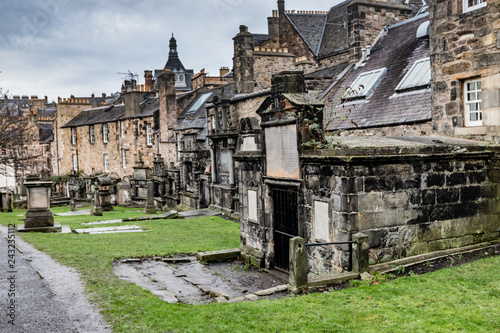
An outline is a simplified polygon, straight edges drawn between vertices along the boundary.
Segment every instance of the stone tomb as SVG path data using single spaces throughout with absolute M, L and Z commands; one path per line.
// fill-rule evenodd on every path
M 25 218 L 25 224 L 18 227 L 17 232 L 60 232 L 62 228 L 59 224 L 54 224 L 54 218 L 50 206 L 51 181 L 42 181 L 38 176 L 29 176 L 24 184 L 27 190 L 27 206 L 28 206 Z

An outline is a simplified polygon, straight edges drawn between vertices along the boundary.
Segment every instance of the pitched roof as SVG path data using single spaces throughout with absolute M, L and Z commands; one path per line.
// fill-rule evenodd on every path
M 40 143 L 47 143 L 52 142 L 54 138 L 53 131 L 53 123 L 38 122 L 37 125 L 39 129 L 40 137 Z
M 312 52 L 317 55 L 320 45 L 321 39 L 325 25 L 327 15 L 315 14 L 285 14 L 290 22 L 308 45 Z
M 62 127 L 64 128 L 69 127 L 74 127 L 90 125 L 102 123 L 113 122 L 118 120 L 124 115 L 125 111 L 125 106 L 126 105 L 122 104 L 117 106 L 114 105 L 96 108 L 84 110 L 74 118 Z
M 428 38 L 416 39 L 417 28 L 428 19 L 428 14 L 396 24 L 388 28 L 386 33 L 373 48 L 370 56 L 364 65 L 354 69 L 346 78 L 342 85 L 327 101 L 326 112 L 337 115 L 330 125 L 328 130 L 384 126 L 405 123 L 412 123 L 425 121 L 431 119 L 431 96 L 429 87 L 421 87 L 416 90 L 398 93 L 395 90 L 399 83 L 417 60 L 429 57 L 430 51 Z M 351 86 L 360 75 L 383 68 L 387 68 L 386 74 L 381 80 L 365 98 L 357 99 L 351 102 L 347 101 L 340 106 L 338 102 L 341 98 L 346 88 Z
M 344 63 L 334 66 L 322 69 L 306 74 L 304 79 L 309 80 L 334 79 L 348 67 L 349 63 Z
M 268 34 L 253 34 L 254 44 L 256 46 L 258 46 L 264 42 L 270 39 Z

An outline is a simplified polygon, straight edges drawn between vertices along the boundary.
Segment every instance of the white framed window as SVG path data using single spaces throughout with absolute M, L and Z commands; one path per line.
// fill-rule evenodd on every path
M 125 125 L 124 121 L 119 122 L 121 123 L 121 137 L 124 138 L 125 138 Z
M 38 172 L 37 168 L 37 164 L 35 162 L 34 167 L 34 173 L 37 173 Z
M 126 169 L 127 168 L 127 164 L 126 151 L 125 149 L 122 149 L 122 165 L 123 169 Z
M 482 126 L 482 100 L 481 79 L 474 79 L 472 80 L 468 80 L 464 82 L 464 99 L 465 121 L 465 127 L 474 126 Z
M 44 146 L 42 146 L 42 156 L 44 156 L 45 158 L 46 154 L 46 147 Z
M 90 125 L 89 128 L 89 138 L 91 144 L 95 143 L 95 127 L 94 125 Z
M 55 152 L 53 147 L 51 147 L 51 154 L 54 158 L 55 155 Z
M 108 124 L 104 124 L 102 125 L 103 133 L 103 142 L 106 143 L 109 141 L 109 133 Z
M 36 156 L 37 155 L 37 151 L 36 147 L 33 147 L 33 156 Z
M 25 156 L 28 157 L 29 155 L 29 150 L 26 146 L 25 151 Z
M 43 164 L 43 169 L 46 170 L 47 170 L 47 164 L 45 161 Z
M 430 85 L 431 77 L 430 58 L 428 57 L 423 59 L 417 60 L 403 78 L 395 89 L 396 91 L 403 90 L 420 87 L 425 87 Z
M 344 98 L 366 97 L 370 95 L 386 74 L 387 70 L 386 67 L 360 74 L 357 78 L 351 85 L 349 89 L 344 96 Z
M 109 172 L 109 158 L 108 154 L 104 154 L 103 156 L 104 164 L 104 172 L 107 173 Z
M 151 124 L 147 124 L 147 146 L 151 146 L 152 144 L 152 129 Z
M 76 145 L 76 143 L 77 133 L 76 128 L 72 127 L 71 130 L 71 141 L 72 145 Z
M 480 8 L 484 7 L 487 5 L 487 1 L 485 0 L 463 0 L 463 13 L 479 9 Z
M 140 124 L 138 120 L 137 125 L 137 136 L 140 136 Z
M 75 154 L 72 155 L 73 161 L 73 169 L 75 172 L 78 171 L 78 162 L 77 155 Z
M 20 149 L 21 148 L 17 147 L 16 152 L 17 157 L 20 157 Z

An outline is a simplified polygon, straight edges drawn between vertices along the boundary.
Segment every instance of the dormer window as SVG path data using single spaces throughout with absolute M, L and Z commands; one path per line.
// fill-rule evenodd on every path
M 486 0 L 463 0 L 463 13 L 473 11 L 486 6 L 487 4 Z
M 415 61 L 415 62 L 410 69 L 403 78 L 398 85 L 395 90 L 399 92 L 405 90 L 423 88 L 428 87 L 430 84 L 431 77 L 430 58 L 425 58 Z
M 360 74 L 357 78 L 351 85 L 348 91 L 344 95 L 344 99 L 350 99 L 365 98 L 369 96 L 373 92 L 377 86 L 381 81 L 385 75 L 387 71 L 386 67 L 378 69 L 372 71 Z

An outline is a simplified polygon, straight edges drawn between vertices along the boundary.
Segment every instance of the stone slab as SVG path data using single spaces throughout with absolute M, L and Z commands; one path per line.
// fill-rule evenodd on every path
M 345 273 L 342 273 L 334 275 L 321 275 L 310 278 L 308 282 L 308 287 L 317 287 L 331 285 L 338 284 L 351 280 L 359 278 L 359 273 L 354 273 L 349 272 Z
M 279 292 L 287 290 L 289 286 L 287 285 L 281 285 L 279 286 L 278 286 L 254 292 L 255 295 L 260 296 L 265 296 L 273 294 Z
M 240 249 L 231 249 L 227 250 L 221 250 L 217 251 L 201 252 L 196 254 L 197 259 L 200 261 L 214 261 L 230 259 L 237 258 L 240 256 Z
M 178 215 L 183 217 L 187 219 L 191 218 L 207 216 L 214 216 L 219 214 L 209 209 L 201 209 L 199 210 L 194 210 L 182 212 L 179 212 Z
M 75 231 L 79 234 L 92 234 L 101 233 L 122 232 L 136 232 L 143 231 L 142 227 L 134 225 L 130 226 L 126 226 L 108 227 L 95 228 L 75 229 Z
M 113 220 L 100 221 L 94 222 L 81 223 L 81 225 L 86 225 L 84 226 L 93 225 L 102 225 L 109 224 L 122 223 L 123 220 L 121 219 L 115 219 Z
M 83 210 L 71 211 L 69 212 L 53 214 L 56 216 L 77 216 L 86 215 L 90 215 L 91 211 L 90 209 L 87 209 Z
M 41 232 L 46 233 L 61 232 L 62 230 L 62 226 L 58 223 L 54 223 L 54 226 L 37 227 L 31 228 L 25 228 L 24 224 L 18 226 L 17 228 L 17 232 Z

